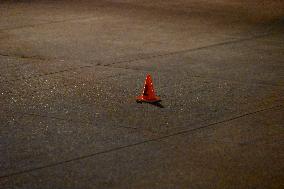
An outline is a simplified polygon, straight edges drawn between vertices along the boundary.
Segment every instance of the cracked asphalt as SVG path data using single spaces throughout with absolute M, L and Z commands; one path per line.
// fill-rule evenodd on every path
M 174 1 L 166 0 L 144 1 L 124 0 L 87 0 L 79 1 L 65 0 L 59 1 L 43 0 L 0 1 L 0 188 L 6 189 L 71 188 L 69 189 L 116 188 L 154 189 L 249 188 L 283 188 L 284 182 L 283 143 L 284 129 L 284 3 L 277 0 L 255 0 L 251 1 L 235 0 L 180 0 Z M 162 98 L 161 107 L 150 104 L 136 104 L 135 99 L 142 91 L 144 80 L 149 72 L 152 76 L 156 92 Z

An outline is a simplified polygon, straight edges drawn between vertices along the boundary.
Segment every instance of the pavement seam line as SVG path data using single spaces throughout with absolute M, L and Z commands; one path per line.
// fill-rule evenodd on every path
M 41 166 L 24 170 L 5 175 L 0 176 L 0 179 L 6 178 L 32 172 L 35 171 L 44 169 L 54 167 L 68 163 L 82 160 L 93 157 L 98 155 L 110 153 L 116 151 L 122 150 L 128 148 L 129 148 L 140 145 L 145 144 L 152 142 L 160 141 L 164 139 L 176 136 L 185 134 L 189 134 L 192 132 L 208 128 L 217 125 L 232 121 L 241 118 L 270 110 L 276 109 L 277 108 L 282 109 L 284 105 L 278 105 L 271 107 L 262 109 L 252 112 L 251 112 L 238 116 L 232 118 L 217 122 L 205 125 L 197 128 L 185 130 L 166 135 L 157 138 L 153 138 L 148 140 L 146 140 L 132 144 L 127 145 L 118 147 L 111 149 L 86 155 L 71 159 L 63 161 L 53 163 L 43 166 Z
M 231 44 L 240 43 L 246 41 L 248 41 L 265 37 L 275 34 L 277 34 L 277 32 L 270 32 L 259 35 L 258 35 L 245 38 L 241 39 L 225 41 L 226 42 L 217 43 L 205 46 L 203 46 L 195 48 L 186 49 L 178 51 L 168 52 L 170 53 L 153 54 L 149 56 L 144 56 L 144 57 L 127 60 L 120 61 L 116 61 L 106 64 L 98 63 L 92 64 L 94 63 L 89 63 L 89 65 L 85 66 L 71 67 L 70 69 L 66 69 L 63 71 L 51 72 L 51 73 L 35 75 L 36 76 L 24 77 L 10 80 L 6 80 L 3 82 L 13 82 L 26 79 L 30 79 L 40 77 L 47 75 L 51 75 L 63 72 L 68 72 L 77 69 L 81 69 L 87 67 L 93 67 L 98 66 L 111 67 L 111 65 L 115 65 L 123 63 L 129 63 L 144 60 L 148 60 L 161 57 L 172 56 L 185 53 L 199 51 L 199 50 L 208 49 L 214 47 L 223 46 Z M 26 57 L 31 59 L 35 58 L 42 61 L 45 59 L 40 58 L 37 56 L 26 56 Z M 22 58 L 24 57 L 19 57 L 16 55 L 10 55 L 17 58 Z M 2 56 L 9 56 L 7 57 L 11 56 L 7 54 L 2 54 Z M 21 67 L 21 66 L 22 65 L 18 66 Z
M 19 29 L 32 28 L 39 26 L 54 24 L 67 22 L 78 21 L 86 19 L 96 18 L 93 16 L 87 16 L 89 17 L 73 18 L 65 19 L 61 20 L 46 22 L 34 24 L 25 25 L 11 28 L 8 28 L 0 29 L 0 32 L 5 31 L 10 31 Z
M 146 60 L 156 58 L 170 56 L 191 52 L 193 52 L 205 49 L 210 49 L 208 48 L 223 46 L 232 44 L 239 43 L 243 42 L 257 39 L 269 36 L 275 34 L 279 33 L 277 32 L 269 32 L 259 35 L 257 35 L 240 39 L 238 39 L 230 40 L 218 43 L 210 44 L 210 45 L 193 48 L 185 49 L 177 51 L 174 51 L 166 53 L 157 54 L 153 54 L 149 56 L 146 55 L 146 56 L 129 60 L 125 60 L 114 62 L 107 64 L 101 64 L 104 66 L 109 66 L 122 63 L 129 63 L 138 61 L 142 60 Z
M 201 75 L 188 75 L 184 78 L 186 79 L 195 78 L 199 78 L 204 79 L 208 81 L 212 80 L 223 81 L 232 83 L 241 84 L 247 84 L 247 82 L 239 81 L 235 80 L 231 80 L 224 78 L 223 78 L 205 77 Z M 122 69 L 135 71 L 150 72 L 155 72 L 166 73 L 166 71 L 161 71 L 151 70 L 143 69 L 131 68 L 127 67 L 113 66 L 110 65 L 105 67 L 116 68 Z M 254 81 L 257 83 L 253 83 L 249 85 L 259 85 L 268 86 L 277 87 L 281 87 L 284 85 L 280 85 L 268 83 L 261 83 L 257 80 Z M 167 87 L 162 87 L 165 88 Z

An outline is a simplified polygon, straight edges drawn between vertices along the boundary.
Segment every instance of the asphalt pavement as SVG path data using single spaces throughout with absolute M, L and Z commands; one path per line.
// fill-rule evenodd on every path
M 278 189 L 283 188 L 284 172 L 283 154 L 284 124 L 284 3 L 278 0 L 220 0 L 216 1 L 202 0 L 153 0 L 94 0 L 74 1 L 13 0 L 0 2 L 0 188 L 7 189 L 94 189 L 115 189 L 180 189 L 237 188 Z M 142 93 L 144 81 L 147 74 L 151 74 L 157 95 L 163 100 L 159 104 L 136 103 L 135 98 Z

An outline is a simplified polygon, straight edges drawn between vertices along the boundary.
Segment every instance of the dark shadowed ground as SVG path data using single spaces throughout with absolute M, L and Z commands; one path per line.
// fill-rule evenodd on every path
M 284 4 L 281 0 L 215 0 L 139 0 L 48 1 L 32 0 L 11 1 L 5 0 L 0 3 L 0 189 L 94 189 L 130 188 L 139 189 L 198 189 L 237 188 L 252 189 L 283 188 L 284 182 L 283 144 L 284 140 Z M 148 72 L 152 75 L 156 92 L 162 99 L 163 108 L 149 104 L 137 104 L 134 98 L 142 93 L 143 82 Z

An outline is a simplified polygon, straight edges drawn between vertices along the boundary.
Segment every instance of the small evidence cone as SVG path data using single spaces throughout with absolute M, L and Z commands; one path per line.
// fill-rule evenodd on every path
M 150 75 L 148 74 L 146 77 L 144 85 L 143 92 L 140 96 L 136 97 L 136 101 L 141 103 L 142 102 L 154 103 L 157 102 L 161 101 L 161 99 L 155 95 L 153 83 Z

